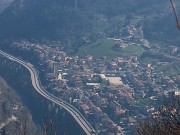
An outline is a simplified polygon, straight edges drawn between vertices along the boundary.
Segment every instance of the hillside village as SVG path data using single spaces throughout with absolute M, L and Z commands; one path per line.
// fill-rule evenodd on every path
M 142 55 L 134 54 L 130 56 L 122 57 L 117 57 L 110 59 L 105 56 L 103 57 L 95 57 L 91 55 L 77 56 L 71 56 L 69 55 L 59 47 L 52 47 L 51 45 L 47 45 L 36 43 L 31 43 L 27 41 L 16 41 L 13 43 L 13 47 L 24 50 L 33 50 L 39 59 L 40 72 L 44 88 L 65 101 L 70 103 L 80 110 L 92 125 L 94 126 L 98 133 L 105 135 L 127 134 L 130 134 L 135 131 L 140 121 L 150 115 L 155 115 L 157 113 L 157 104 L 161 102 L 163 96 L 169 96 L 170 93 L 174 93 L 176 96 L 180 96 L 180 73 L 178 73 L 167 74 L 159 69 L 159 67 L 173 65 L 179 65 L 180 58 L 179 55 L 180 48 L 173 46 L 169 46 L 167 49 L 156 46 L 151 47 L 149 41 L 143 38 L 143 35 L 141 29 L 136 30 L 135 26 L 128 26 L 128 34 L 127 38 L 119 39 L 112 38 L 117 41 L 115 45 L 123 49 L 127 45 L 131 45 L 135 44 L 143 47 L 143 51 Z M 144 62 L 145 57 L 149 58 L 152 57 L 159 60 L 149 60 Z M 107 40 L 113 40 L 111 39 L 107 38 Z

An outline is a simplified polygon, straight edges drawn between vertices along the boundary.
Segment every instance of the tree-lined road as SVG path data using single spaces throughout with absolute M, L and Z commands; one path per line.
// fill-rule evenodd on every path
M 51 101 L 59 106 L 63 107 L 66 110 L 70 113 L 77 122 L 82 128 L 87 135 L 97 135 L 97 133 L 90 124 L 84 117 L 75 107 L 68 103 L 60 99 L 48 92 L 42 87 L 40 82 L 39 79 L 38 74 L 36 70 L 33 65 L 29 63 L 19 59 L 11 55 L 0 50 L 0 54 L 9 59 L 18 63 L 22 65 L 26 68 L 27 68 L 31 75 L 32 84 L 36 91 L 42 95 L 42 96 Z

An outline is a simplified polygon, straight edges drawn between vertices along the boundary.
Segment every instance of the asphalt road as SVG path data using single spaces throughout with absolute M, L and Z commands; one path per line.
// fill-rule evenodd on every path
M 42 96 L 51 101 L 59 106 L 63 107 L 66 110 L 71 114 L 76 121 L 81 127 L 87 135 L 97 135 L 97 133 L 90 124 L 84 117 L 75 107 L 68 103 L 56 97 L 50 93 L 45 90 L 41 85 L 37 71 L 32 64 L 29 63 L 19 59 L 11 55 L 0 50 L 0 54 L 9 59 L 22 65 L 27 68 L 31 75 L 32 84 L 36 91 L 42 95 Z

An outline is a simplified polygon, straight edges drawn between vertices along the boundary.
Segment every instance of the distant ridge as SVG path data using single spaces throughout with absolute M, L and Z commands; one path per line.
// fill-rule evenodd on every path
M 0 0 L 0 13 L 1 13 L 15 0 Z
M 81 37 L 86 37 L 96 39 L 98 33 L 105 33 L 106 35 L 119 36 L 119 29 L 120 25 L 123 25 L 124 20 L 129 20 L 134 18 L 139 17 L 143 18 L 141 23 L 137 25 L 142 25 L 145 30 L 145 34 L 147 37 L 152 39 L 157 38 L 162 40 L 167 39 L 166 35 L 172 38 L 172 35 L 176 35 L 178 33 L 174 27 L 174 21 L 169 21 L 172 16 L 168 1 L 164 3 L 164 0 L 153 0 L 149 1 L 145 0 L 113 0 L 109 1 L 99 0 L 57 0 L 15 0 L 0 16 L 0 39 L 7 39 L 11 38 L 16 39 L 27 38 L 25 39 L 45 40 L 43 39 L 52 40 L 58 40 L 72 43 L 76 42 L 80 42 Z

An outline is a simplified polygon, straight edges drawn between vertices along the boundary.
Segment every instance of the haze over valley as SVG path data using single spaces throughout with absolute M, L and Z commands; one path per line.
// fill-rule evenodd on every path
M 0 117 L 0 134 L 4 134 L 9 131 L 16 132 L 14 126 L 21 125 L 21 130 L 26 134 L 31 134 L 28 130 L 32 130 L 38 134 L 45 134 L 62 135 L 66 134 L 75 135 L 131 135 L 135 133 L 140 134 L 166 133 L 175 135 L 180 130 L 178 124 L 179 113 L 180 85 L 180 33 L 179 29 L 180 6 L 180 2 L 175 0 L 100 0 L 0 0 L 0 74 L 14 90 L 14 94 L 8 94 L 13 98 L 8 101 L 5 97 L 6 93 L 2 93 L 1 89 L 4 89 L 4 80 L 0 79 L 0 98 L 0 113 L 3 112 L 3 117 Z M 20 108 L 21 104 L 29 116 L 22 115 Z M 26 131 L 25 117 L 31 123 Z M 169 128 L 173 122 L 174 131 Z M 15 104 L 9 105 L 15 100 L 19 102 Z M 11 109 L 17 106 L 20 107 L 16 110 Z M 151 118 L 157 118 L 154 122 Z

